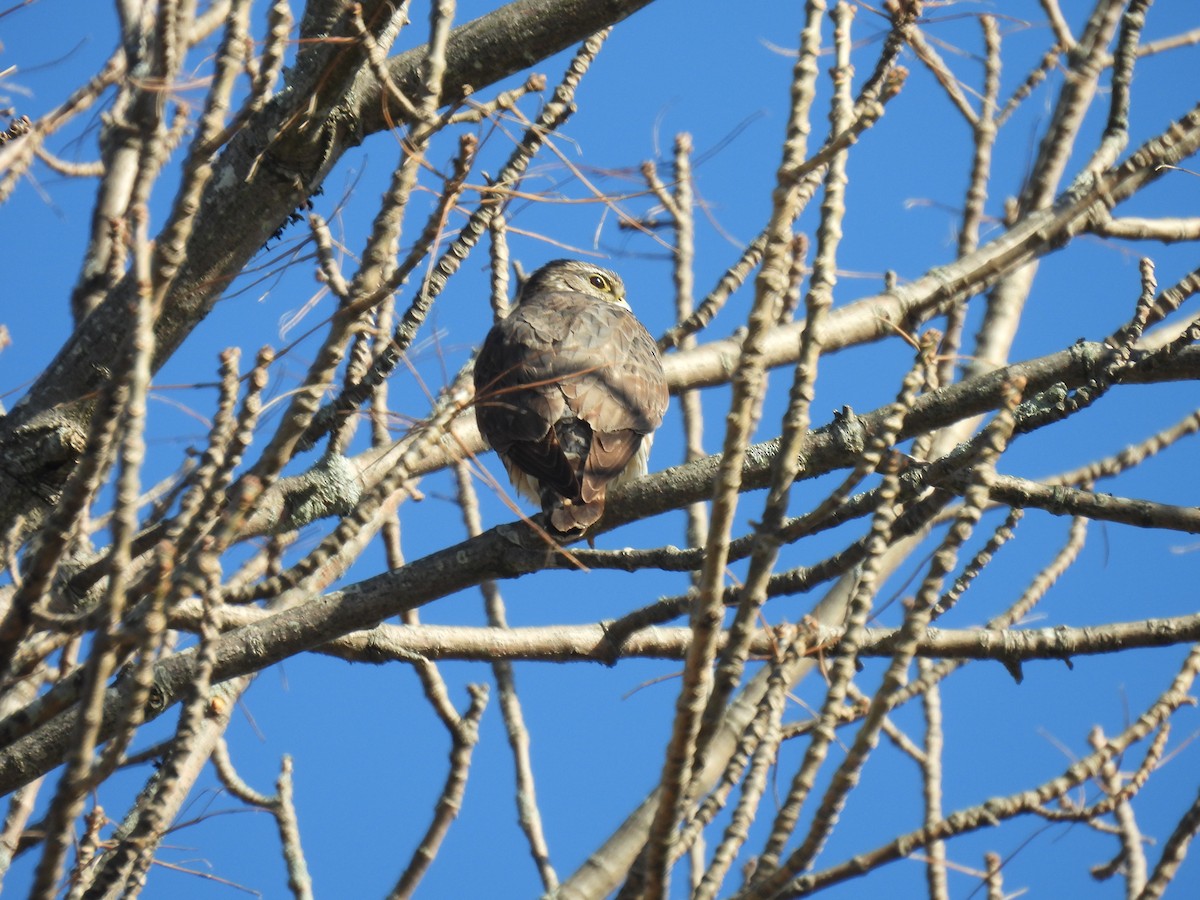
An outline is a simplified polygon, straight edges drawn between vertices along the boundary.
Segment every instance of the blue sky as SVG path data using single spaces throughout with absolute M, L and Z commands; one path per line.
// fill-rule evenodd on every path
M 708 212 L 698 220 L 697 293 L 703 295 L 767 220 L 802 9 L 792 3 L 660 0 L 619 26 L 576 96 L 580 108 L 556 143 L 603 191 L 640 191 L 639 162 L 654 158 L 667 176 L 674 134 L 689 131 L 697 149 L 697 190 Z M 444 776 L 448 745 L 410 670 L 304 657 L 261 673 L 229 731 L 234 761 L 251 785 L 269 790 L 283 753 L 293 754 L 301 832 L 318 896 L 370 897 L 388 891 L 426 825 Z M 615 667 L 521 663 L 516 667 L 553 863 L 567 877 L 639 802 L 658 777 L 675 697 L 677 664 L 628 660 Z M 1165 688 L 1187 648 L 1028 666 L 1020 686 L 998 665 L 973 666 L 947 683 L 947 811 L 1043 781 L 1083 752 L 1093 723 L 1113 734 Z M 923 67 L 909 55 L 910 83 L 852 154 L 837 305 L 880 291 L 885 270 L 909 280 L 954 257 L 955 226 L 968 176 L 970 133 Z M 319 292 L 310 259 L 287 265 L 304 233 L 294 225 L 251 264 L 264 270 L 242 278 L 155 379 L 146 485 L 176 469 L 186 448 L 202 441 L 215 393 L 188 385 L 212 378 L 220 350 L 236 343 L 248 361 L 263 342 L 282 346 L 333 309 L 325 296 L 291 333 L 283 326 Z M 0 314 L 14 341 L 0 356 L 0 396 L 9 408 L 69 334 L 68 299 L 85 241 L 95 183 L 63 179 L 41 166 L 21 185 L 2 213 L 6 287 Z M 1193 612 L 1198 560 L 1189 537 L 1096 523 L 1079 562 L 1058 584 L 1035 623 L 1078 625 Z M 1110 334 L 1128 316 L 1139 291 L 1137 256 L 1151 254 L 1164 287 L 1196 266 L 1195 247 L 1117 244 L 1086 237 L 1043 261 L 1012 359 L 1033 357 Z M 536 896 L 539 882 L 512 812 L 512 768 L 499 710 L 492 696 L 463 809 L 420 893 L 422 897 Z M 17 66 L 0 91 L 19 112 L 40 116 L 97 69 L 116 43 L 109 5 L 39 0 L 0 18 L 0 67 Z M 568 252 L 537 237 L 546 234 L 621 271 L 636 311 L 654 334 L 673 322 L 670 269 L 658 244 L 626 233 L 595 203 L 515 204 L 509 218 L 512 255 L 529 269 Z M 1001 471 L 1037 478 L 1109 453 L 1180 418 L 1195 406 L 1195 388 L 1187 384 L 1123 391 L 1051 433 L 1024 437 L 1005 458 Z M 172 834 L 159 858 L 279 897 L 286 886 L 269 816 L 244 810 L 206 773 L 191 812 L 223 812 Z M 951 844 L 951 860 L 977 868 L 986 849 L 1015 855 L 1005 872 L 1008 887 L 1105 897 L 1124 895 L 1118 882 L 1096 886 L 1086 873 L 1115 848 L 1086 829 L 1027 820 Z M 512 625 L 595 622 L 685 588 L 684 576 L 552 572 L 502 585 Z M 912 762 L 883 746 L 819 863 L 837 861 L 920 823 L 919 781 Z M 481 247 L 440 300 L 413 361 L 425 383 L 437 387 L 459 368 L 488 327 L 486 255 Z M 380 193 L 399 155 L 394 137 L 381 133 L 344 157 L 314 202 L 351 254 L 361 250 Z M 976 13 L 1000 12 L 1006 58 L 1001 96 L 1008 97 L 1050 41 L 1036 1 L 931 8 L 929 33 L 972 54 L 980 50 Z M 864 412 L 892 400 L 911 354 L 905 344 L 890 341 L 823 359 L 814 412 L 817 426 L 844 404 Z M 976 626 L 1013 599 L 1063 542 L 1068 521 L 1030 511 L 1015 547 L 988 571 L 946 627 Z M 1135 77 L 1131 148 L 1191 108 L 1200 70 L 1200 49 L 1145 59 Z M 993 217 L 1019 188 L 1062 79 L 1056 72 L 1001 133 L 987 211 Z M 413 560 L 464 536 L 448 475 L 424 481 L 425 501 L 403 509 L 404 553 Z M 1146 789 L 1138 806 L 1147 828 L 1169 829 L 1194 797 L 1197 750 L 1188 745 Z M 1123 478 L 1113 492 L 1181 504 L 1200 503 L 1185 444 Z M 1175 172 L 1121 210 L 1129 214 L 1190 215 L 1200 205 L 1200 178 Z M 675 513 L 604 536 L 601 548 L 683 542 L 683 515 Z M 235 889 L 160 867 L 152 876 L 147 897 L 237 896 Z M 97 117 L 90 113 L 49 144 L 71 161 L 96 159 Z M 912 897 L 924 890 L 922 865 L 905 860 L 872 877 L 871 891 Z M 426 622 L 481 624 L 479 592 L 467 591 L 423 610 Z M 1147 40 L 1200 25 L 1192 4 L 1163 2 L 1151 9 Z M 858 532 L 842 529 L 785 549 L 781 568 L 820 560 Z M 874 65 L 883 26 L 862 9 L 855 23 L 858 82 Z M 555 185 L 570 199 L 589 196 L 553 156 L 543 154 L 526 189 Z M 411 373 L 392 377 L 392 407 L 404 416 L 423 417 L 429 404 Z M 465 708 L 465 683 L 492 680 L 484 665 L 452 662 L 441 667 L 457 703 Z M 315 346 L 310 339 L 279 362 L 272 390 L 282 394 L 303 371 Z M 652 469 L 681 461 L 680 421 L 673 413 L 657 439 Z M 727 392 L 706 390 L 707 448 L 719 450 Z M 100 800 L 118 818 L 145 772 L 115 778 Z M 1068 172 L 1077 172 L 1104 126 L 1102 101 L 1091 113 Z M 788 374 L 780 371 L 759 438 L 777 434 Z M 802 596 L 772 601 L 768 621 L 799 620 L 813 600 Z M 751 297 L 743 290 L 711 330 L 718 337 L 742 322 Z M 503 133 L 488 132 L 480 167 L 493 172 L 510 147 Z M 386 565 L 375 547 L 348 573 L 348 583 L 378 572 Z M 424 43 L 425 5 L 416 4 L 402 47 Z M 1171 747 L 1180 747 L 1199 725 L 1195 712 L 1178 715 Z M 795 509 L 807 508 L 829 487 L 823 480 L 796 488 Z M 804 747 L 783 748 L 778 789 L 782 794 Z M 487 527 L 512 518 L 479 484 Z M 979 64 L 944 50 L 959 76 L 978 86 Z M 22 857 L 5 882 L 17 894 L 28 881 L 32 859 Z M 1200 871 L 1192 862 L 1176 881 L 1180 896 L 1200 889 Z M 167 183 L 153 197 L 152 216 L 161 223 L 172 197 Z M 1089 3 L 1064 0 L 1063 8 L 1077 32 Z M 761 495 L 742 501 L 739 529 L 761 511 Z M 891 597 L 918 568 L 915 558 L 880 594 Z M 472 19 L 494 4 L 462 2 L 456 20 Z M 920 733 L 918 708 L 898 712 L 896 722 Z M 554 84 L 567 56 L 536 65 Z M 168 733 L 173 714 L 147 729 L 146 743 Z M 804 683 L 796 699 L 819 705 L 819 685 Z M 966 896 L 975 882 L 952 873 L 952 895 Z M 314 546 L 328 524 L 307 530 L 298 549 Z M 454 145 L 445 141 L 432 152 L 437 165 L 449 160 Z M 827 896 L 856 897 L 863 886 L 850 882 Z M 812 234 L 816 204 L 797 225 Z M 825 83 L 814 124 L 825 127 Z M 976 547 L 1000 519 L 987 516 Z M 637 197 L 625 205 L 634 214 L 650 207 Z M 879 620 L 899 622 L 896 603 Z

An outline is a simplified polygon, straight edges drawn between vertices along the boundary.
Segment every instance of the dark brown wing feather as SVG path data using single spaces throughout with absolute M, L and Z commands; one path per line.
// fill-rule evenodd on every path
M 554 526 L 563 532 L 584 529 L 601 517 L 607 483 L 627 467 L 645 436 L 660 425 L 669 397 L 656 344 L 632 313 L 616 304 L 574 292 L 545 292 L 522 302 L 489 333 L 475 365 L 476 416 L 482 434 L 506 460 L 542 483 L 542 502 Z
M 578 497 L 580 492 L 580 482 L 570 459 L 564 454 L 555 429 L 551 428 L 540 441 L 515 441 L 508 447 L 507 456 L 518 468 L 538 479 L 543 488 L 550 488 L 557 494 L 569 497 Z

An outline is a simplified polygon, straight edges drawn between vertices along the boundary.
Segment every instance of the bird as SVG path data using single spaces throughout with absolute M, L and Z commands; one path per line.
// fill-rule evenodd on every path
M 668 403 L 667 384 L 657 344 L 629 307 L 623 281 L 615 272 L 586 261 L 561 259 L 544 264 L 526 279 L 509 314 L 495 323 L 485 339 L 474 364 L 475 414 L 480 432 L 501 458 L 512 483 L 520 494 L 541 506 L 546 524 L 561 536 L 581 536 L 603 516 L 607 490 L 646 474 L 653 433 L 661 425 Z

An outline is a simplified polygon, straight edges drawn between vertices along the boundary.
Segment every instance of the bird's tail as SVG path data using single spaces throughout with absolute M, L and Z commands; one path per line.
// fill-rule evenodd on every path
M 543 497 L 543 508 L 549 523 L 554 530 L 564 535 L 579 536 L 597 522 L 603 516 L 605 501 L 604 491 L 587 501 L 580 498 L 570 498 L 559 495 L 547 496 Z

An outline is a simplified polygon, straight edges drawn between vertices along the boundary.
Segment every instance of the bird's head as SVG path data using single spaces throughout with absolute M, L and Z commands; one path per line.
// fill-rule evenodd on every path
M 628 308 L 624 283 L 615 272 L 586 261 L 565 259 L 559 259 L 545 264 L 530 275 L 522 287 L 521 298 L 536 296 L 539 292 L 566 291 L 580 293 L 623 306 Z

